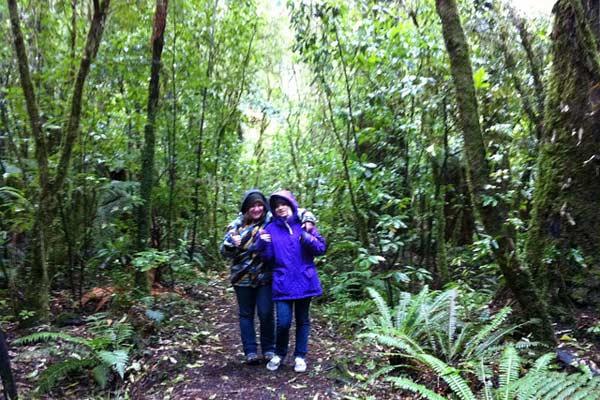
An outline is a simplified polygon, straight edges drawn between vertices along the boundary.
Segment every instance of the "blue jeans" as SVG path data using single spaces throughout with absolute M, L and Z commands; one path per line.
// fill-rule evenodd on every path
M 274 352 L 275 348 L 273 304 L 271 284 L 255 287 L 250 287 L 234 286 L 239 308 L 239 318 L 240 330 L 243 348 L 245 355 L 253 353 L 257 354 L 257 348 L 256 335 L 254 325 L 254 320 L 255 312 L 257 312 L 260 323 L 260 338 L 261 350 L 264 355 L 267 352 Z
M 293 313 L 295 314 L 296 326 L 296 336 L 294 356 L 304 358 L 308 350 L 308 343 L 310 328 L 310 322 L 309 313 L 311 298 L 304 298 L 306 299 L 294 300 L 276 301 L 275 303 L 277 312 L 276 347 L 275 353 L 284 359 L 288 351 L 289 341 L 289 331 L 291 327 Z

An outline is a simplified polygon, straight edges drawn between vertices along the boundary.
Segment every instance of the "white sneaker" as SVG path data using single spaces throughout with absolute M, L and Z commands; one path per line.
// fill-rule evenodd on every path
M 296 357 L 295 360 L 294 371 L 297 372 L 305 372 L 307 368 L 307 365 L 304 359 L 300 357 Z
M 278 355 L 274 355 L 269 361 L 266 366 L 268 370 L 272 371 L 276 371 L 279 367 L 281 363 L 281 359 Z

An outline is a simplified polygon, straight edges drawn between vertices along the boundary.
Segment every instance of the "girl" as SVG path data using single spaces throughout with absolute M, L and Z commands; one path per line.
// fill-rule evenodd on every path
M 284 190 L 273 193 L 270 197 L 269 203 L 273 213 L 272 221 L 262 231 L 256 246 L 264 262 L 273 264 L 273 273 L 272 294 L 277 313 L 275 354 L 267 364 L 267 368 L 272 371 L 277 370 L 288 352 L 289 334 L 293 312 L 296 320 L 296 338 L 294 356 L 294 371 L 303 373 L 307 367 L 305 359 L 308 349 L 308 342 L 310 327 L 309 311 L 311 298 L 322 294 L 322 290 L 314 262 L 314 256 L 325 254 L 326 244 L 314 225 L 304 230 L 298 212 L 298 204 L 291 192 Z
M 232 264 L 230 268 L 230 280 L 234 288 L 239 309 L 239 319 L 240 331 L 244 353 L 248 364 L 254 365 L 259 363 L 254 322 L 254 316 L 256 311 L 260 322 L 260 340 L 263 357 L 269 360 L 274 354 L 274 326 L 273 307 L 271 289 L 271 271 L 265 268 L 263 263 L 253 250 L 252 247 L 258 237 L 258 232 L 266 223 L 268 207 L 265 196 L 259 190 L 253 189 L 245 193 L 241 206 L 241 215 L 228 226 L 226 235 L 221 246 L 221 252 L 223 256 L 232 259 Z

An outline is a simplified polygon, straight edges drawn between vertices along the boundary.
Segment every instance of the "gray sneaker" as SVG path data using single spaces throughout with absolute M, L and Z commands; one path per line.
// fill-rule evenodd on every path
M 272 351 L 268 351 L 263 354 L 263 357 L 267 362 L 271 360 L 275 355 L 276 354 Z
M 274 355 L 267 364 L 267 369 L 271 371 L 275 371 L 278 369 L 281 364 L 281 359 L 278 355 Z
M 305 372 L 307 368 L 307 365 L 304 359 L 300 357 L 296 357 L 295 360 L 294 371 L 300 373 Z
M 260 361 L 256 353 L 250 353 L 246 355 L 246 364 L 249 365 L 258 365 Z

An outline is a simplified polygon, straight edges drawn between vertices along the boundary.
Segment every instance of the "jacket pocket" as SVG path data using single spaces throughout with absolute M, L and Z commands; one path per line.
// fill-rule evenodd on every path
M 315 267 L 311 266 L 308 266 L 303 272 L 305 277 L 309 279 L 314 279 L 312 278 L 316 275 L 316 271 Z

